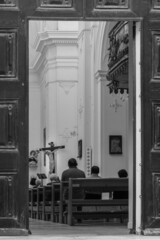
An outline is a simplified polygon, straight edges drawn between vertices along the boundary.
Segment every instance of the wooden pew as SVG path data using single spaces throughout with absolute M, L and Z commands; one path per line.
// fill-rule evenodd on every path
M 29 215 L 31 218 L 42 219 L 42 210 L 43 194 L 43 187 L 38 187 L 36 188 L 30 188 L 29 191 Z
M 59 223 L 64 223 L 64 218 L 63 214 L 67 205 L 66 201 L 64 199 L 64 193 L 69 186 L 69 183 L 64 181 L 65 182 L 61 181 L 60 186 L 60 194 L 59 209 Z
M 96 193 L 100 194 L 105 193 L 112 193 L 115 191 L 128 191 L 128 179 L 112 178 L 102 178 L 100 179 L 69 179 L 69 196 L 68 200 L 63 201 L 63 210 L 65 205 L 66 206 L 63 212 L 64 221 L 70 225 L 74 225 L 74 220 L 95 219 L 103 219 L 118 218 L 122 219 L 128 217 L 128 199 L 84 199 L 72 199 L 73 191 L 78 188 L 87 193 L 91 192 L 96 194 Z M 78 212 L 77 208 L 81 209 Z
M 37 192 L 37 205 L 36 203 L 37 207 L 36 219 L 38 219 L 42 220 L 43 219 L 42 215 L 43 201 L 43 187 L 39 187 L 35 188 Z
M 60 183 L 52 183 L 52 185 L 45 186 L 36 188 L 29 189 L 29 213 L 31 218 L 33 218 L 45 220 L 50 220 L 54 222 L 58 222 L 59 216 L 59 202 L 58 204 L 60 197 Z
M 29 188 L 29 194 L 28 198 L 29 206 L 28 208 L 29 212 L 29 218 L 33 217 L 32 216 L 32 190 L 33 189 Z
M 59 204 L 58 204 L 60 197 L 60 183 L 53 183 L 50 185 L 44 186 L 43 189 L 43 208 L 42 212 L 43 220 L 50 220 L 54 222 L 58 222 L 59 216 Z
M 30 188 L 29 191 L 29 207 L 30 217 L 33 218 L 37 218 L 37 189 L 35 188 Z

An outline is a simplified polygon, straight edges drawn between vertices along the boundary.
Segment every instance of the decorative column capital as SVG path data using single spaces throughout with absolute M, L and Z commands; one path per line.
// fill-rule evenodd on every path
M 107 71 L 99 70 L 95 73 L 95 77 L 97 84 L 100 82 L 105 82 L 103 81 L 107 82 L 106 75 L 107 75 Z

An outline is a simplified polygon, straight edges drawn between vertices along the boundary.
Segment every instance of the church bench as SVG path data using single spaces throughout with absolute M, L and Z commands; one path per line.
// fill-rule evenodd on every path
M 64 220 L 63 213 L 66 207 L 66 201 L 64 199 L 64 193 L 66 190 L 67 188 L 68 190 L 69 183 L 66 181 L 61 181 L 60 184 L 60 201 L 58 202 L 59 206 L 59 223 L 64 223 Z
M 58 222 L 59 216 L 59 206 L 58 202 L 60 197 L 60 183 L 53 183 L 50 185 L 44 186 L 43 189 L 43 195 L 42 212 L 43 220 L 50 220 L 54 222 Z
M 37 218 L 37 188 L 30 188 L 29 191 L 29 216 L 32 218 Z
M 45 220 L 50 220 L 54 222 L 55 221 L 57 222 L 59 218 L 59 204 L 56 202 L 59 201 L 60 195 L 60 183 L 53 183 L 50 185 L 45 186 L 29 189 L 29 216 L 32 218 L 40 219 Z
M 100 179 L 69 179 L 69 183 L 68 187 L 69 189 L 69 193 L 68 200 L 63 200 L 63 214 L 64 222 L 70 224 L 68 225 L 73 225 L 75 220 L 99 219 L 119 218 L 122 219 L 128 217 L 128 199 L 85 199 L 85 194 L 83 199 L 72 199 L 73 193 L 77 188 L 83 190 L 84 194 L 88 193 L 101 194 L 107 193 L 111 195 L 115 191 L 124 192 L 128 191 L 128 179 L 110 178 L 102 178 Z
M 32 190 L 33 189 L 29 188 L 29 194 L 28 198 L 29 204 L 29 216 L 31 219 L 32 215 L 32 203 L 31 202 L 32 198 L 31 194 L 32 196 Z
M 43 218 L 42 214 L 42 210 L 43 206 L 42 208 L 43 204 L 43 187 L 42 187 L 38 186 L 40 187 L 35 188 L 37 192 L 37 202 L 36 207 L 37 211 L 36 215 L 36 219 L 38 219 L 42 220 Z

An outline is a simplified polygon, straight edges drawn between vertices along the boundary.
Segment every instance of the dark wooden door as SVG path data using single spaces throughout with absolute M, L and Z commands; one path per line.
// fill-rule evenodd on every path
M 142 21 L 142 99 L 142 147 L 142 188 L 143 192 L 142 197 L 142 231 L 146 234 L 159 232 L 160 226 L 160 148 L 160 121 L 160 46 L 160 0 L 154 0 L 76 0 L 0 0 L 0 103 L 0 207 L 0 234 L 23 235 L 27 234 L 29 226 L 28 223 L 28 64 L 27 60 L 28 52 L 28 20 L 33 19 L 39 19 L 52 20 L 56 19 L 69 20 L 138 20 Z
M 143 26 L 143 40 L 142 51 L 143 55 L 142 62 L 142 100 L 143 104 L 142 117 L 142 133 L 143 139 L 142 160 L 143 158 L 142 167 L 142 229 L 145 234 L 160 234 L 160 1 L 152 1 L 146 10 L 149 13 L 144 17 Z
M 39 0 L 0 0 L 0 235 L 28 235 L 29 224 L 28 217 L 28 61 L 28 19 L 53 19 L 57 18 L 66 19 L 83 19 L 83 1 L 75 0 L 72 1 L 68 0 L 53 1 Z
M 114 20 L 126 19 L 141 22 L 141 64 L 141 88 L 142 92 L 141 96 L 142 112 L 142 129 L 140 129 L 142 138 L 142 147 L 141 151 L 142 157 L 142 162 L 141 166 L 142 174 L 142 182 L 139 182 L 139 186 L 142 186 L 142 190 L 141 195 L 137 196 L 135 190 L 134 195 L 134 199 L 139 198 L 141 199 L 142 213 L 141 224 L 140 228 L 142 233 L 146 235 L 160 235 L 160 0 L 129 1 L 113 1 L 115 6 L 109 6 L 108 3 L 112 1 L 86 1 L 86 19 L 97 19 Z M 133 171 L 134 175 L 133 181 L 136 181 L 135 167 L 137 163 L 135 158 L 133 166 L 134 167 Z M 135 228 L 132 232 L 136 232 L 136 210 L 133 214 L 135 217 Z M 135 149 L 135 142 L 133 142 L 133 149 Z M 135 100 L 133 95 L 133 102 L 136 104 Z M 135 136 L 135 128 L 133 133 Z M 134 135 L 132 139 L 136 139 Z M 119 6 L 116 5 L 119 2 Z
M 21 10 L 22 6 L 17 1 L 13 0 L 9 1 L 1 0 L 0 3 L 0 235 L 13 234 L 11 235 L 27 234 L 28 222 L 28 215 L 27 202 L 28 194 L 27 190 L 28 178 L 28 165 L 27 161 L 28 149 L 28 88 L 27 76 L 26 53 L 26 41 L 25 22 Z

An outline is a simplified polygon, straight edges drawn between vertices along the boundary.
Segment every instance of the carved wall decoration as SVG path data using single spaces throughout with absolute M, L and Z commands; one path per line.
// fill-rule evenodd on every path
M 153 179 L 153 202 L 154 214 L 155 218 L 160 218 L 160 173 L 153 173 L 152 177 Z
M 160 0 L 153 0 L 153 8 L 160 8 Z
M 41 7 L 45 7 L 49 8 L 47 7 L 54 8 L 60 8 L 64 7 L 62 8 L 66 7 L 64 8 L 68 7 L 71 8 L 72 6 L 72 0 L 42 0 L 40 1 L 40 5 Z
M 17 112 L 17 101 L 5 101 L 0 100 L 0 137 L 1 135 L 0 142 L 0 149 L 5 148 L 15 148 L 16 146 L 16 130 Z
M 160 79 L 160 32 L 158 31 L 152 33 L 153 49 L 152 64 L 153 79 L 158 80 Z
M 3 217 L 9 217 L 13 216 L 13 210 L 14 212 L 13 204 L 14 206 L 13 197 L 13 188 L 14 178 L 11 176 L 4 176 L 2 173 L 0 176 L 0 197 L 1 195 L 0 202 L 0 216 Z
M 12 7 L 16 6 L 17 1 L 15 0 L 0 0 L 0 7 Z
M 77 127 L 76 125 L 73 129 L 65 128 L 63 132 L 58 136 L 61 136 L 64 140 L 65 138 L 65 142 L 68 143 L 68 141 L 72 138 L 77 136 L 78 135 L 77 132 Z
M 128 0 L 96 0 L 96 8 L 128 8 Z
M 107 80 L 111 82 L 107 85 L 110 89 L 111 94 L 113 92 L 118 93 L 118 89 L 120 89 L 122 94 L 126 89 L 128 92 L 128 58 L 129 44 L 128 23 L 126 22 L 120 22 L 110 31 L 109 35 L 110 43 L 109 51 L 108 66 Z
M 78 112 L 81 120 L 82 116 L 82 115 L 84 111 L 84 105 L 82 105 L 82 103 L 79 105 Z
M 154 143 L 153 141 L 154 150 L 160 150 L 160 102 L 153 102 L 152 105 L 153 119 L 154 117 L 153 122 L 153 139 Z
M 73 82 L 75 81 L 71 82 L 59 81 L 59 85 L 64 91 L 66 95 L 68 95 L 70 91 L 75 85 L 77 83 Z
M 16 71 L 16 32 L 3 32 L 1 29 L 0 34 L 0 71 L 0 79 L 3 78 L 11 78 L 15 77 Z

